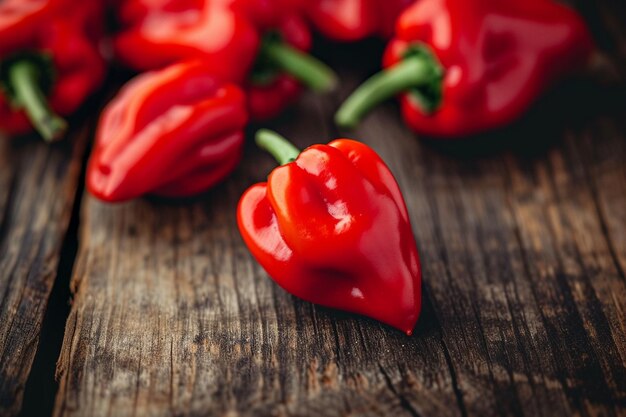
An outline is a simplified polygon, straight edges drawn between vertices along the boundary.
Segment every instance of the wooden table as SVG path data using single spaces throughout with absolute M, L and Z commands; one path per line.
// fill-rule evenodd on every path
M 83 191 L 83 170 L 96 116 L 80 115 L 73 121 L 72 141 L 49 147 L 35 140 L 0 141 L 0 415 L 111 416 L 143 415 L 306 416 L 506 416 L 626 415 L 626 64 L 626 9 L 623 1 L 579 2 L 616 74 L 608 84 L 580 80 L 561 86 L 536 105 L 529 115 L 506 130 L 466 144 L 443 145 L 418 139 L 403 126 L 394 103 L 376 110 L 356 132 L 338 132 L 330 121 L 334 110 L 351 89 L 376 68 L 376 60 L 358 57 L 381 53 L 381 44 L 371 43 L 347 47 L 320 46 L 318 53 L 341 70 L 342 90 L 329 98 L 306 94 L 293 110 L 271 125 L 303 146 L 348 134 L 375 147 L 394 172 L 406 197 L 423 265 L 424 311 L 412 338 L 369 319 L 320 308 L 290 296 L 271 281 L 247 251 L 236 228 L 235 207 L 244 188 L 265 178 L 274 164 L 268 156 L 248 145 L 243 163 L 229 180 L 196 200 L 181 202 L 141 200 L 115 206 L 102 204 Z

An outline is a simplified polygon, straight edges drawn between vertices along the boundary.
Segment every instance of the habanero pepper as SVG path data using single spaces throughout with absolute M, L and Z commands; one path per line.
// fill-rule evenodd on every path
M 321 0 L 319 1 L 309 1 L 307 5 L 307 15 L 317 29 L 328 38 L 340 41 L 355 41 L 374 36 L 379 36 L 387 38 L 392 35 L 396 19 L 400 13 L 416 0 Z
M 418 254 L 405 203 L 398 185 L 388 167 L 374 151 L 363 143 L 347 139 L 337 139 L 326 145 L 314 145 L 301 152 L 283 138 L 270 131 L 262 130 L 257 133 L 257 144 L 271 153 L 281 165 L 270 173 L 267 182 L 254 185 L 243 194 L 238 205 L 238 225 L 244 241 L 253 255 L 274 281 L 291 294 L 310 302 L 368 316 L 397 328 L 411 335 L 421 309 L 421 272 Z
M 333 90 L 337 82 L 336 76 L 330 68 L 308 54 L 312 44 L 312 37 L 307 23 L 303 17 L 304 2 L 300 0 L 217 0 L 229 5 L 233 9 L 247 16 L 255 25 L 261 33 L 261 47 L 256 58 L 255 64 L 245 82 L 244 86 L 248 99 L 251 118 L 258 121 L 273 118 L 297 100 L 303 89 L 301 84 L 314 91 L 325 92 Z
M 18 0 L 6 0 L 0 3 L 0 129 L 10 134 L 25 134 L 34 128 L 48 141 L 60 138 L 66 130 L 67 124 L 59 115 L 68 115 L 74 112 L 94 90 L 100 87 L 105 74 L 105 63 L 99 51 L 99 43 L 102 32 L 102 5 L 95 1 L 88 1 L 77 4 L 68 0 L 36 0 L 25 2 Z
M 203 192 L 223 179 L 236 167 L 241 158 L 247 114 L 244 94 L 237 85 L 226 83 L 209 73 L 205 61 L 189 61 L 139 75 L 127 83 L 103 111 L 97 128 L 94 148 L 87 167 L 87 188 L 97 198 L 110 202 L 124 201 L 147 194 L 171 197 L 189 196 Z
M 501 127 L 513 121 L 525 112 L 536 98 L 555 81 L 587 65 L 593 56 L 594 44 L 589 32 L 580 16 L 568 7 L 550 0 L 516 0 L 510 1 L 488 0 L 419 0 L 399 17 L 395 38 L 388 44 L 383 61 L 384 70 L 367 81 L 348 98 L 338 111 L 335 118 L 338 125 L 353 128 L 367 111 L 383 100 L 399 94 L 404 118 L 413 131 L 435 137 L 449 138 L 473 135 Z
M 115 40 L 116 53 L 124 63 L 138 70 L 158 68 L 165 64 L 188 58 L 205 59 L 212 67 L 211 72 L 225 80 L 242 84 L 246 88 L 252 118 L 259 120 L 273 117 L 295 100 L 301 91 L 300 83 L 316 91 L 328 91 L 336 85 L 336 77 L 329 68 L 305 53 L 311 46 L 311 38 L 308 28 L 298 12 L 299 6 L 286 0 L 201 0 L 191 3 L 185 0 L 127 0 L 120 11 L 120 18 L 127 27 Z
M 257 29 L 247 17 L 227 6 L 226 2 L 219 0 L 124 0 L 118 10 L 118 16 L 123 29 L 114 39 L 114 49 L 117 57 L 126 65 L 138 71 L 157 69 L 184 60 L 202 59 L 211 62 L 211 72 L 222 79 L 239 83 L 243 81 L 253 64 L 260 42 Z

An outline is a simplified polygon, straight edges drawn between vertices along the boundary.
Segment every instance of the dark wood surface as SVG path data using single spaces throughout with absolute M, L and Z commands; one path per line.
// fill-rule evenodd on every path
M 268 156 L 248 145 L 243 163 L 229 180 L 197 199 L 181 202 L 146 199 L 119 205 L 102 204 L 81 190 L 84 147 L 92 128 L 77 129 L 73 143 L 50 148 L 31 140 L 0 144 L 0 415 L 113 416 L 139 415 L 310 416 L 513 416 L 626 415 L 626 82 L 626 15 L 623 4 L 607 1 L 580 5 L 612 66 L 611 80 L 601 72 L 601 81 L 583 78 L 558 87 L 535 106 L 528 116 L 504 131 L 463 143 L 443 144 L 417 138 L 403 126 L 394 103 L 381 107 L 355 132 L 338 132 L 331 123 L 332 113 L 348 92 L 376 67 L 376 61 L 356 57 L 380 52 L 380 44 L 368 43 L 352 47 L 319 46 L 319 53 L 341 70 L 342 90 L 330 97 L 308 95 L 272 126 L 302 147 L 346 135 L 360 139 L 380 153 L 395 174 L 406 198 L 423 265 L 424 312 L 412 337 L 368 319 L 315 306 L 292 297 L 274 284 L 251 258 L 236 229 L 235 209 L 239 196 L 249 185 L 263 180 L 274 164 Z M 77 256 L 62 242 L 78 238 Z M 72 308 L 63 308 L 69 288 Z M 55 376 L 51 367 L 58 357 Z
M 66 234 L 78 186 L 78 181 L 83 162 L 87 133 L 86 129 L 81 129 L 73 134 L 75 141 L 50 147 L 42 145 L 38 140 L 16 143 L 0 138 L 0 415 L 13 415 L 19 412 L 24 389 L 36 351 L 49 296 L 55 280 L 61 252 L 62 243 Z

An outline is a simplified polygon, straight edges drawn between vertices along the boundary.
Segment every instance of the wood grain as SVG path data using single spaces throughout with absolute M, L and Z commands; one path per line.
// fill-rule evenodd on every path
M 38 346 L 42 323 L 48 300 L 55 279 L 62 244 L 70 219 L 86 142 L 86 130 L 72 135 L 73 139 L 63 144 L 47 146 L 37 138 L 12 141 L 0 136 L 0 226 L 0 416 L 14 416 L 20 411 L 24 388 Z

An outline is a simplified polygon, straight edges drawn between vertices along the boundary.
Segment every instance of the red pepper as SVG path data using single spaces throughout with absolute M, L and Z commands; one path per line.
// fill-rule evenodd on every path
M 266 85 L 251 82 L 246 86 L 246 90 L 248 97 L 248 104 L 251 116 L 254 120 L 259 121 L 267 120 L 275 117 L 281 113 L 286 107 L 295 102 L 302 92 L 302 87 L 298 81 L 289 75 L 281 74 L 276 76 L 271 82 Z
M 98 50 L 98 43 L 101 32 L 102 10 L 99 2 L 91 1 L 76 3 L 66 0 L 35 0 L 26 2 L 22 0 L 4 0 L 0 5 L 0 81 L 2 89 L 0 96 L 0 128 L 11 134 L 27 133 L 34 127 L 47 140 L 53 140 L 63 136 L 67 123 L 56 114 L 67 115 L 73 113 L 102 82 L 105 72 L 104 62 Z
M 415 0 L 320 0 L 308 2 L 307 12 L 309 17 L 320 32 L 329 38 L 341 41 L 355 41 L 374 36 L 381 36 L 387 38 L 392 35 L 397 16 Z
M 263 43 L 256 64 L 247 80 L 245 88 L 249 98 L 249 106 L 252 118 L 256 120 L 265 120 L 276 116 L 295 101 L 302 91 L 302 84 L 314 91 L 325 92 L 331 91 L 336 86 L 336 76 L 330 68 L 306 53 L 311 47 L 311 35 L 305 22 L 298 14 L 293 13 L 284 15 L 274 26 L 267 29 L 263 37 Z
M 592 39 L 581 17 L 568 7 L 549 0 L 419 0 L 402 14 L 398 21 L 396 37 L 390 42 L 384 57 L 384 71 L 371 78 L 348 98 L 336 115 L 338 125 L 349 127 L 355 125 L 365 113 L 379 102 L 399 93 L 404 117 L 409 126 L 417 132 L 437 137 L 456 137 L 470 135 L 501 127 L 518 118 L 547 87 L 560 78 L 585 66 L 590 59 L 594 48 Z
M 176 64 L 158 71 L 150 72 L 138 76 L 125 85 L 120 92 L 104 110 L 96 131 L 96 142 L 87 168 L 87 187 L 92 194 L 103 200 L 112 202 L 127 200 L 147 194 L 175 197 L 189 196 L 206 190 L 226 177 L 236 166 L 240 160 L 244 137 L 243 130 L 247 121 L 246 104 L 243 92 L 233 84 L 226 84 L 209 73 L 205 62 L 195 61 Z
M 246 15 L 254 24 L 258 28 L 262 31 L 270 30 L 280 25 L 282 20 L 287 16 L 297 14 L 301 14 L 306 0 L 213 0 L 211 1 L 218 2 L 231 8 L 239 13 Z
M 252 69 L 244 85 L 247 96 L 251 118 L 255 120 L 266 120 L 274 117 L 296 100 L 302 91 L 301 83 L 292 74 L 302 74 L 298 76 L 313 89 L 324 90 L 332 87 L 327 83 L 333 83 L 334 79 L 326 80 L 325 77 L 335 77 L 329 70 L 305 54 L 311 49 L 312 40 L 308 26 L 301 16 L 301 4 L 294 0 L 218 0 L 240 13 L 244 14 L 255 24 L 262 36 L 261 46 Z M 309 81 L 310 75 L 316 76 L 321 71 L 320 80 Z M 284 67 L 290 63 L 292 67 Z
M 350 139 L 336 139 L 327 145 L 314 145 L 301 152 L 283 138 L 273 132 L 261 130 L 257 135 L 257 144 L 272 153 L 282 165 L 271 172 L 267 182 L 254 185 L 242 195 L 238 208 L 238 225 L 244 241 L 254 256 L 272 278 L 287 291 L 307 301 L 368 316 L 398 328 L 410 335 L 419 316 L 421 305 L 421 274 L 418 254 L 406 207 L 399 188 L 391 172 L 379 156 L 366 145 Z
M 191 3 L 185 0 L 128 0 L 121 11 L 121 18 L 130 27 L 116 39 L 116 52 L 125 63 L 136 69 L 158 68 L 165 64 L 185 58 L 195 57 L 207 60 L 211 65 L 213 73 L 227 80 L 243 84 L 250 98 L 249 103 L 251 115 L 254 119 L 266 119 L 276 115 L 295 100 L 301 91 L 300 82 L 316 91 L 328 91 L 335 86 L 335 76 L 328 68 L 305 53 L 311 46 L 311 38 L 308 28 L 298 12 L 299 6 L 286 0 L 204 0 Z
M 225 80 L 242 82 L 252 66 L 259 46 L 259 37 L 255 27 L 246 16 L 228 7 L 226 1 L 202 0 L 126 0 L 119 9 L 119 17 L 125 29 L 113 40 L 116 54 L 123 63 L 139 71 L 161 68 L 181 60 L 203 59 L 211 63 L 211 72 Z

